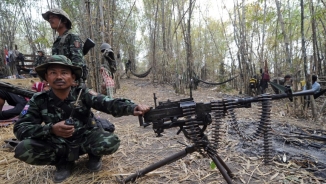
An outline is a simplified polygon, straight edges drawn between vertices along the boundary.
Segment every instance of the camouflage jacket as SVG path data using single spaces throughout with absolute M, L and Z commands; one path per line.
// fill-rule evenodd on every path
M 34 67 L 36 67 L 44 63 L 45 63 L 46 57 L 44 56 L 38 56 L 40 55 L 36 56 L 35 60 L 33 64 Z
M 85 61 L 83 58 L 83 51 L 82 53 L 83 46 L 82 42 L 78 35 L 70 33 L 68 29 L 62 36 L 58 36 L 53 45 L 52 50 L 52 55 L 64 55 L 72 61 L 73 65 L 81 67 L 85 65 L 86 65 Z M 64 40 L 64 42 L 61 41 L 62 37 Z
M 125 115 L 132 115 L 136 105 L 132 102 L 130 100 L 117 98 L 118 99 L 113 99 L 101 94 L 96 93 L 92 90 L 88 89 L 83 90 L 79 100 L 79 105 L 80 107 L 75 110 L 73 118 L 75 123 L 75 131 L 72 137 L 66 139 L 56 136 L 50 132 L 50 127 L 56 123 L 68 119 L 73 108 L 73 104 L 76 100 L 79 92 L 81 90 L 80 86 L 72 89 L 68 97 L 63 101 L 56 96 L 54 94 L 52 90 L 39 93 L 36 93 L 30 100 L 22 111 L 17 122 L 14 124 L 14 133 L 18 140 L 23 140 L 27 138 L 48 139 L 55 143 L 63 143 L 67 141 L 73 142 L 83 135 L 86 129 L 92 128 L 97 125 L 92 122 L 91 113 L 91 108 L 113 115 L 115 117 L 119 117 Z

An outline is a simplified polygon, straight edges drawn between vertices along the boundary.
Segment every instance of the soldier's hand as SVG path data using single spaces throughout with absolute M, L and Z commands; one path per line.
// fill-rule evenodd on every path
M 71 137 L 73 135 L 74 131 L 74 126 L 72 125 L 67 125 L 66 126 L 65 121 L 61 121 L 57 123 L 52 126 L 52 133 L 56 135 L 57 136 L 65 138 Z
M 134 111 L 133 115 L 136 116 L 143 115 L 150 110 L 150 107 L 146 105 L 137 105 L 134 110 Z

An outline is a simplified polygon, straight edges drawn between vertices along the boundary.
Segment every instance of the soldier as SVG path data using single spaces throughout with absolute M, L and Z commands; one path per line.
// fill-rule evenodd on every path
M 46 59 L 44 52 L 45 51 L 39 50 L 37 52 L 37 56 L 36 56 L 34 61 L 33 64 L 33 68 L 30 72 L 30 75 L 34 77 L 37 77 L 35 70 L 35 66 L 36 67 L 44 63 Z
M 115 85 L 113 78 L 114 78 L 114 73 L 116 72 L 117 68 L 116 62 L 113 50 L 111 46 L 107 43 L 103 43 L 100 47 L 100 49 L 102 53 L 104 61 L 104 63 L 100 68 L 100 74 L 102 83 L 101 86 L 101 93 L 110 97 L 113 98 L 114 89 Z
M 56 31 L 59 35 L 55 41 L 52 48 L 52 55 L 64 55 L 71 60 L 72 64 L 79 67 L 83 69 L 82 79 L 85 81 L 87 77 L 87 69 L 85 60 L 83 58 L 83 54 L 82 50 L 83 46 L 82 42 L 78 35 L 71 33 L 70 30 L 72 28 L 72 24 L 71 20 L 66 12 L 58 8 L 54 8 L 42 14 L 43 18 L 50 23 L 51 28 Z
M 125 115 L 142 115 L 149 111 L 149 107 L 145 105 L 137 105 L 126 99 L 113 99 L 82 86 L 72 87 L 74 81 L 79 79 L 82 75 L 82 68 L 73 65 L 69 59 L 62 55 L 53 55 L 47 59 L 45 64 L 36 67 L 37 74 L 48 82 L 51 88 L 50 90 L 40 93 L 36 93 L 25 107 L 14 126 L 14 134 L 20 142 L 15 149 L 15 157 L 29 164 L 36 165 L 55 165 L 56 169 L 53 182 L 61 182 L 70 176 L 74 165 L 74 161 L 78 159 L 81 154 L 88 154 L 89 159 L 86 166 L 90 171 L 100 171 L 102 164 L 101 159 L 103 155 L 108 155 L 114 153 L 118 148 L 120 144 L 119 138 L 114 134 L 104 130 L 92 122 L 91 113 L 91 108 L 119 117 Z M 78 108 L 74 105 L 77 100 Z
M 5 90 L 0 89 L 0 120 L 5 120 L 18 116 L 23 109 L 27 102 L 27 100 L 23 97 L 19 95 L 17 95 L 13 93 L 8 92 Z M 3 111 L 2 110 L 5 103 L 6 101 L 9 105 L 14 106 L 13 108 Z
M 38 50 L 37 53 L 38 54 L 35 58 L 35 60 L 33 64 L 34 68 L 44 63 L 46 59 L 44 52 L 42 50 Z
M 312 84 L 311 89 L 315 90 L 314 91 L 314 94 L 316 94 L 320 92 L 320 85 L 317 81 L 318 77 L 316 75 L 312 75 Z M 303 88 L 303 90 L 307 90 L 306 84 Z
M 113 75 L 116 71 L 117 70 L 117 66 L 113 50 L 109 44 L 107 43 L 103 43 L 100 47 L 100 49 L 102 53 L 105 60 L 106 61 L 107 61 L 107 65 L 105 61 L 104 64 L 109 67 L 107 68 L 110 70 L 110 74 L 112 78 L 114 78 Z
M 284 84 L 282 85 L 287 86 L 291 87 L 292 85 L 292 81 L 293 83 L 291 75 L 288 74 L 284 76 L 284 83 L 283 81 Z

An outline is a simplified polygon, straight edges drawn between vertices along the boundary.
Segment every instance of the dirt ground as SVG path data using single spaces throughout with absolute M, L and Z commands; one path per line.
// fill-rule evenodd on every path
M 326 183 L 326 157 L 326 149 L 325 142 L 311 139 L 304 139 L 288 135 L 294 135 L 298 132 L 317 136 L 326 137 L 325 125 L 308 119 L 297 118 L 290 116 L 285 107 L 291 107 L 291 102 L 284 100 L 273 101 L 271 114 L 272 138 L 273 142 L 272 151 L 273 159 L 269 165 L 264 165 L 262 149 L 263 145 L 261 138 L 254 142 L 246 142 L 241 139 L 232 128 L 228 119 L 224 119 L 225 127 L 225 132 L 221 138 L 222 142 L 219 145 L 218 153 L 234 174 L 233 183 Z M 162 137 L 157 137 L 150 126 L 144 128 L 139 126 L 138 117 L 128 116 L 117 118 L 100 112 L 94 111 L 96 115 L 110 120 L 116 127 L 116 133 L 121 140 L 121 146 L 117 152 L 103 158 L 103 169 L 96 173 L 91 173 L 85 168 L 86 156 L 82 156 L 77 162 L 72 176 L 63 183 L 118 183 L 115 178 L 126 177 L 167 157 L 185 149 L 185 145 L 191 145 L 182 133 L 176 135 L 178 128 L 165 129 Z M 136 183 L 144 184 L 153 183 L 211 184 L 226 183 L 218 169 L 211 169 L 211 160 L 195 152 L 179 160 L 157 169 L 141 178 L 137 179 Z M 13 157 L 13 150 L 3 147 L 0 151 L 0 183 L 52 183 L 53 172 L 55 168 L 51 166 L 32 166 L 19 161 Z M 147 79 L 121 79 L 121 89 L 117 90 L 115 97 L 132 99 L 136 103 L 154 106 L 153 93 L 156 93 L 157 102 L 169 100 L 176 101 L 190 96 L 176 94 L 170 85 L 154 85 Z M 236 113 L 242 130 L 249 134 L 256 129 L 260 114 L 259 104 L 253 104 L 252 108 L 244 109 L 237 109 Z M 194 102 L 208 102 L 231 96 L 238 96 L 236 91 L 220 91 L 218 87 L 201 87 L 193 93 Z M 12 131 L 13 125 L 0 129 L 0 143 L 7 139 L 14 138 Z M 18 82 L 23 86 L 30 81 L 28 80 Z M 208 135 L 211 127 L 207 127 Z

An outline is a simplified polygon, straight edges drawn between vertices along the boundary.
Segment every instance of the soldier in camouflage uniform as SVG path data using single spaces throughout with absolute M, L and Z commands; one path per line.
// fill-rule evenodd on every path
M 43 51 L 41 50 L 37 51 L 38 54 L 35 58 L 35 60 L 33 64 L 34 68 L 44 63 L 46 59 L 46 58 Z
M 46 58 L 43 51 L 42 50 L 38 50 L 37 52 L 37 56 L 36 56 L 34 61 L 33 64 L 33 70 L 30 71 L 30 75 L 33 75 L 31 76 L 36 77 L 35 67 L 36 67 L 44 63 L 46 59 Z
M 113 99 L 82 86 L 72 87 L 74 81 L 80 78 L 82 74 L 82 68 L 72 65 L 71 61 L 62 55 L 53 55 L 47 59 L 45 64 L 36 67 L 37 74 L 48 82 L 51 88 L 49 91 L 37 93 L 32 97 L 23 110 L 14 126 L 14 134 L 20 142 L 15 149 L 15 157 L 29 164 L 36 165 L 56 165 L 56 170 L 54 177 L 54 182 L 61 182 L 70 176 L 75 160 L 77 160 L 81 154 L 87 153 L 89 157 L 86 167 L 92 171 L 96 171 L 100 170 L 102 164 L 101 159 L 102 155 L 108 155 L 114 153 L 118 148 L 120 144 L 119 138 L 113 133 L 106 131 L 94 124 L 91 117 L 91 108 L 119 117 L 125 115 L 142 115 L 148 111 L 149 107 L 145 105 L 137 105 L 126 99 Z M 82 92 L 78 101 L 78 105 L 71 118 L 71 113 L 74 107 L 74 104 L 80 92 Z M 73 120 L 73 125 L 68 124 L 72 122 L 66 120 Z
M 67 13 L 59 8 L 54 8 L 42 14 L 43 18 L 50 23 L 51 28 L 56 31 L 59 35 L 55 41 L 52 48 L 52 55 L 64 55 L 71 60 L 73 65 L 83 68 L 82 80 L 86 80 L 87 76 L 87 70 L 86 63 L 83 57 L 83 51 L 82 53 L 83 46 L 82 41 L 79 36 L 70 32 L 70 30 L 72 27 L 72 23 Z

